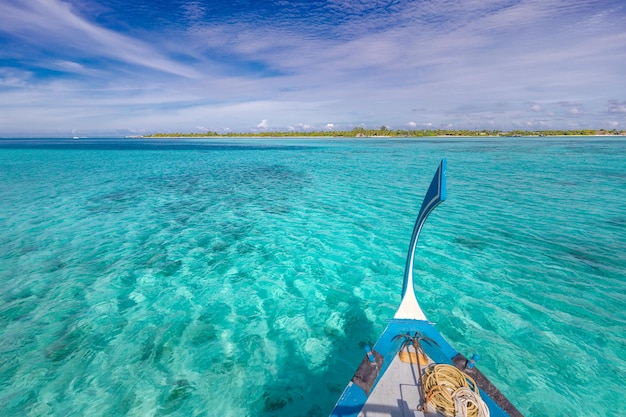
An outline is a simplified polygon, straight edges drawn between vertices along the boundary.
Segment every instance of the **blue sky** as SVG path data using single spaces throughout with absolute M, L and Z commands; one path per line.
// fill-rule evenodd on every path
M 127 0 L 0 0 L 0 136 L 23 135 L 57 135 L 136 134 L 164 132 L 350 129 L 357 127 L 488 129 L 565 129 L 588 128 L 626 129 L 626 1 L 546 0 L 368 0 L 265 0 L 139 1 Z

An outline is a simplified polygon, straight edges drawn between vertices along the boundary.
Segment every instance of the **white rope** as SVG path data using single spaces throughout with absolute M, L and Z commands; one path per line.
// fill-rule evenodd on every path
M 488 408 L 478 393 L 475 393 L 468 388 L 459 388 L 451 395 L 454 401 L 455 417 L 466 417 L 472 415 L 489 417 L 490 413 Z M 472 410 L 476 410 L 478 411 L 474 414 Z
M 453 366 L 445 364 L 432 364 L 426 368 L 422 377 L 422 383 L 426 397 L 425 400 L 428 406 L 432 406 L 439 412 L 448 417 L 489 417 L 490 415 L 488 408 L 480 396 L 477 385 L 473 379 Z

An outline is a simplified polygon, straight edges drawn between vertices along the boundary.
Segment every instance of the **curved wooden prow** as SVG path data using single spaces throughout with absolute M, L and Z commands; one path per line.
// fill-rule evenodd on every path
M 446 161 L 444 157 L 441 162 L 433 178 L 429 188 L 425 196 L 415 224 L 409 248 L 405 270 L 401 302 L 399 307 L 394 316 L 397 319 L 404 319 L 427 320 L 417 301 L 414 290 L 413 275 L 414 256 L 419 235 L 428 215 L 446 198 Z

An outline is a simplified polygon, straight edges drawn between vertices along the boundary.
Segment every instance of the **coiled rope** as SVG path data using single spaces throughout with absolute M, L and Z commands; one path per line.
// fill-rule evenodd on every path
M 426 397 L 426 403 L 430 406 L 434 407 L 440 413 L 448 417 L 489 417 L 490 413 L 488 408 L 481 398 L 478 390 L 478 386 L 473 379 L 453 366 L 445 364 L 432 364 L 424 370 L 422 377 L 422 384 Z

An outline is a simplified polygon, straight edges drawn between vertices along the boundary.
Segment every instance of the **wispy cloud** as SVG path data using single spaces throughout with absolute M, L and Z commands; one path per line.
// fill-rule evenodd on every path
M 610 100 L 609 99 L 608 108 L 608 113 L 619 114 L 626 114 L 626 101 Z
M 0 122 L 0 131 L 17 131 L 23 126 L 61 129 L 63 125 L 105 129 L 190 130 L 199 125 L 215 131 L 229 125 L 234 130 L 261 129 L 260 116 L 272 121 L 272 128 L 327 126 L 338 129 L 364 125 L 412 126 L 501 127 L 529 125 L 559 127 L 572 122 L 596 126 L 610 115 L 613 121 L 626 125 L 623 66 L 626 59 L 625 3 L 607 1 L 601 6 L 587 2 L 524 0 L 512 2 L 506 0 L 360 1 L 332 0 L 321 4 L 282 2 L 250 5 L 240 8 L 229 2 L 193 1 L 159 10 L 158 6 L 135 10 L 135 20 L 119 21 L 121 10 L 106 19 L 101 5 L 82 0 L 69 3 L 58 0 L 0 1 L 0 36 L 7 41 L 0 54 L 6 68 L 0 69 L 0 107 L 5 117 Z M 150 26 L 146 21 L 154 16 L 169 24 Z M 114 0 L 107 7 L 117 8 Z M 127 7 L 140 7 L 132 2 Z
M 25 86 L 27 84 L 27 80 L 30 79 L 31 75 L 29 72 L 8 68 L 0 68 L 0 86 L 17 88 Z
M 198 77 L 197 71 L 168 58 L 146 43 L 102 27 L 87 20 L 74 12 L 70 4 L 55 0 L 26 0 L 18 2 L 0 2 L 0 30 L 21 38 L 23 42 L 47 49 L 63 51 L 73 56 L 80 56 L 87 60 L 102 57 L 185 77 Z

